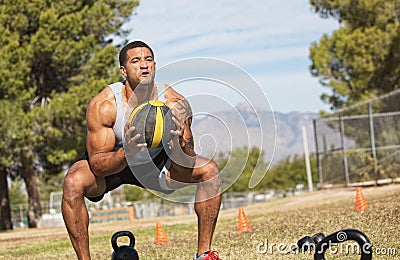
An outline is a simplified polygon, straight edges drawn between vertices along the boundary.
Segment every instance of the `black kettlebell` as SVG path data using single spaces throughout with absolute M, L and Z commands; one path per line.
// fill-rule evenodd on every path
M 305 252 L 311 250 L 315 248 L 315 243 L 312 237 L 308 236 L 305 236 L 298 240 L 297 245 L 297 250 L 301 252 Z
M 306 251 L 315 250 L 316 246 L 325 236 L 323 233 L 317 233 L 312 236 L 305 236 L 297 241 L 297 251 L 301 251 L 306 252 Z
M 111 239 L 111 243 L 114 250 L 112 254 L 112 260 L 139 260 L 139 257 L 137 252 L 134 248 L 135 242 L 135 238 L 133 234 L 129 231 L 119 231 L 115 233 L 114 233 Z M 130 241 L 128 245 L 117 246 L 117 239 L 122 236 L 128 236 Z
M 315 244 L 316 245 L 325 238 L 325 235 L 322 233 L 321 232 L 314 234 L 312 237 L 312 238 Z
M 358 230 L 354 229 L 347 229 L 338 231 L 329 235 L 325 237 L 319 242 L 317 243 L 314 255 L 314 260 L 326 260 L 324 255 L 326 251 L 332 244 L 341 243 L 345 241 L 352 240 L 356 241 L 359 245 L 361 250 L 361 256 L 360 260 L 372 260 L 372 246 L 369 240 L 365 234 Z

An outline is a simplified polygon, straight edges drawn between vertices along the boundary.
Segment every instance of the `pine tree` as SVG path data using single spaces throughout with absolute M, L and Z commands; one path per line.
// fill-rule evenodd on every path
M 133 10 L 138 4 L 138 0 L 101 0 L 97 1 L 85 0 L 46 1 L 42 0 L 32 1 L 27 0 L 11 1 L 0 1 L 0 102 L 2 109 L 12 102 L 12 117 L 1 117 L 4 128 L 0 130 L 2 135 L 6 140 L 0 142 L 0 169 L 6 169 L 0 173 L 10 172 L 21 176 L 26 184 L 29 201 L 29 227 L 40 227 L 41 213 L 40 198 L 38 188 L 38 174 L 47 176 L 51 173 L 59 174 L 65 165 L 78 156 L 84 142 L 85 122 L 85 108 L 89 99 L 108 83 L 118 78 L 116 58 L 118 51 L 113 39 L 124 39 L 129 31 L 121 29 L 122 24 L 128 20 Z M 0 181 L 4 182 L 8 179 L 3 177 Z
M 363 100 L 375 97 L 399 88 L 400 84 L 400 2 L 395 0 L 309 0 L 315 12 L 324 18 L 335 18 L 341 26 L 330 35 L 324 34 L 319 42 L 312 43 L 310 50 L 310 56 L 312 63 L 310 70 L 312 75 L 319 78 L 322 85 L 328 87 L 333 93 L 324 93 L 320 98 L 326 103 L 332 105 L 332 109 L 342 108 Z

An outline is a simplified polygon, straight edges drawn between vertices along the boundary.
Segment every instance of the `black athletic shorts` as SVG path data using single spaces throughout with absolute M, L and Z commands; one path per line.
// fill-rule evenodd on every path
M 139 187 L 146 188 L 162 192 L 166 194 L 172 193 L 175 190 L 167 188 L 165 185 L 160 185 L 160 174 L 164 174 L 163 169 L 165 172 L 165 167 L 169 168 L 171 162 L 164 148 L 153 160 L 154 161 L 148 163 L 135 166 L 128 166 L 124 168 L 121 172 L 111 175 L 105 177 L 106 187 L 105 193 L 94 197 L 88 197 L 86 198 L 93 202 L 97 202 L 101 200 L 104 196 L 104 194 L 108 192 L 117 188 L 123 184 L 128 184 L 135 185 Z M 89 164 L 89 159 L 88 155 L 86 151 L 84 156 L 79 160 L 87 160 Z

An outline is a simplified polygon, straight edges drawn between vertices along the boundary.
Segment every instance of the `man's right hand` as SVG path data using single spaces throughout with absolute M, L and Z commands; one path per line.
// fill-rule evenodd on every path
M 125 152 L 125 156 L 128 158 L 132 158 L 138 153 L 141 148 L 146 147 L 147 147 L 147 144 L 145 143 L 137 143 L 137 141 L 140 137 L 140 134 L 137 134 L 133 136 L 132 135 L 135 129 L 134 125 L 125 131 L 125 137 L 126 143 L 124 147 Z

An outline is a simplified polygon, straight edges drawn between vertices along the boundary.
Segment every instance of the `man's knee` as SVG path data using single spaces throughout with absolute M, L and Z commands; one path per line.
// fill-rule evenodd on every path
M 199 170 L 200 174 L 198 177 L 199 181 L 204 182 L 202 181 L 214 180 L 219 182 L 219 176 L 218 178 L 219 169 L 217 165 L 214 161 L 210 160 L 201 166 L 200 172 Z
M 207 176 L 209 179 L 218 176 L 219 170 L 218 166 L 217 165 L 214 161 L 210 160 L 206 165 L 206 170 Z
M 74 174 L 70 172 L 68 173 L 67 173 L 64 179 L 63 186 L 63 199 L 66 200 L 73 200 L 80 197 L 83 197 L 84 190 L 84 186 L 81 179 L 77 174 Z

